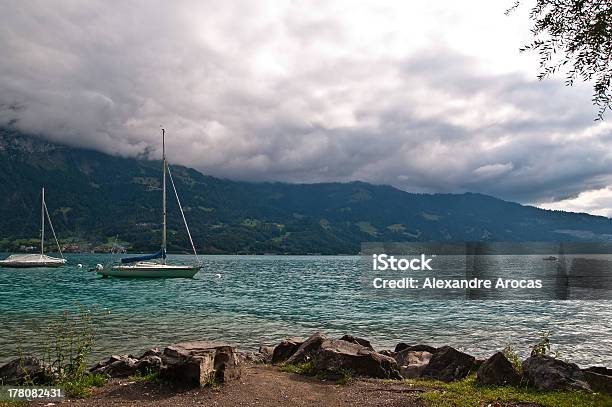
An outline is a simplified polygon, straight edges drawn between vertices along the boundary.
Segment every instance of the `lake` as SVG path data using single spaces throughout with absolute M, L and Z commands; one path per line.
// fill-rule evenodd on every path
M 186 340 L 209 339 L 235 343 L 242 349 L 255 350 L 261 344 L 274 344 L 289 336 L 305 337 L 319 330 L 336 337 L 348 333 L 369 339 L 377 349 L 393 348 L 397 342 L 424 343 L 439 346 L 448 344 L 479 357 L 486 357 L 509 344 L 525 356 L 541 331 L 551 330 L 553 344 L 563 357 L 584 366 L 598 364 L 612 366 L 612 301 L 502 301 L 413 299 L 400 294 L 377 297 L 367 293 L 361 280 L 362 269 L 359 256 L 202 256 L 205 266 L 193 279 L 130 279 L 102 278 L 87 270 L 97 263 L 108 263 L 110 254 L 67 254 L 69 265 L 55 269 L 0 269 L 0 362 L 15 356 L 18 342 L 26 350 L 39 350 L 43 340 L 39 331 L 64 310 L 77 310 L 77 304 L 95 310 L 97 329 L 96 345 L 92 357 L 98 359 L 114 353 L 138 353 L 147 348 Z M 183 256 L 169 256 L 177 260 Z

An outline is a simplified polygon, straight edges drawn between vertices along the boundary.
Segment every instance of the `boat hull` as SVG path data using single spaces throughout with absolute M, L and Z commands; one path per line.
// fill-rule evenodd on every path
M 34 263 L 30 262 L 26 263 L 17 263 L 0 261 L 0 267 L 9 268 L 56 268 L 65 265 L 65 262 L 59 263 L 55 262 L 49 263 L 48 262 Z
M 201 268 L 199 265 L 153 265 L 141 266 L 137 265 L 131 266 L 117 266 L 106 269 L 98 270 L 97 273 L 103 276 L 131 278 L 192 278 L 198 273 Z
M 64 259 L 56 258 L 44 255 L 13 255 L 8 258 L 0 261 L 0 267 L 9 268 L 54 268 L 62 266 L 66 264 L 66 260 Z

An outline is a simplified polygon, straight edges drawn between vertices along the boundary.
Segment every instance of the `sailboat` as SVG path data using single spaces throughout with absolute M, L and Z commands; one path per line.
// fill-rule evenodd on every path
M 162 159 L 163 170 L 162 183 L 162 232 L 161 247 L 159 251 L 153 254 L 124 258 L 121 259 L 122 264 L 108 268 L 104 267 L 96 271 L 105 277 L 109 276 L 118 277 L 163 278 L 192 278 L 202 267 L 197 254 L 172 176 L 166 157 L 165 150 L 165 129 L 162 128 L 162 146 L 163 150 Z M 191 264 L 166 264 L 167 230 L 167 207 L 166 203 L 167 199 L 167 186 L 166 173 L 169 176 L 182 217 L 194 254 L 195 262 Z
M 61 251 L 45 201 L 45 190 L 43 186 L 41 197 L 41 248 L 39 254 L 17 254 L 11 255 L 4 260 L 0 261 L 0 266 L 10 268 L 31 268 L 54 267 L 58 267 L 65 264 L 66 262 Z M 48 221 L 52 232 L 61 258 L 52 257 L 44 254 L 45 228 L 45 217 Z

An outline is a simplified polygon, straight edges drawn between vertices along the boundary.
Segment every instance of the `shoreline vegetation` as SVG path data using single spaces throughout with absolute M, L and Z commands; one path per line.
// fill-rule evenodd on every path
M 257 401 L 256 405 L 336 405 L 353 399 L 361 405 L 536 407 L 612 406 L 612 369 L 601 366 L 581 368 L 565 359 L 554 350 L 549 332 L 543 332 L 531 348 L 530 356 L 523 361 L 510 345 L 482 361 L 451 346 L 434 347 L 424 344 L 398 343 L 394 349 L 375 350 L 368 340 L 348 335 L 334 339 L 318 332 L 305 339 L 289 338 L 273 346 L 261 346 L 257 352 L 242 352 L 234 345 L 202 341 L 171 344 L 162 349 L 149 349 L 140 356 L 128 355 L 113 355 L 91 367 L 86 365 L 96 336 L 92 312 L 81 308 L 78 313 L 66 312 L 40 334 L 45 341 L 43 354 L 35 356 L 27 353 L 18 346 L 16 358 L 0 367 L 0 385 L 45 385 L 62 387 L 65 391 L 69 405 L 99 405 L 128 404 L 185 406 L 194 404 L 243 405 Z M 0 401 L 0 405 L 16 405 L 15 402 Z
M 114 246 L 111 244 L 102 244 L 97 246 L 91 243 L 75 244 L 65 244 L 60 238 L 60 243 L 62 249 L 62 253 L 67 254 L 85 255 L 92 254 L 143 254 L 158 249 L 158 246 L 148 246 L 144 249 L 135 251 L 131 250 L 131 245 L 121 246 Z M 360 255 L 359 250 L 348 252 L 329 253 L 309 252 L 293 252 L 273 251 L 269 252 L 263 251 L 239 251 L 235 252 L 214 250 L 210 250 L 204 246 L 197 249 L 199 255 L 237 255 L 260 256 L 268 255 L 289 256 L 356 256 Z M 17 243 L 8 239 L 0 240 L 0 253 L 22 253 L 24 254 L 40 252 L 40 239 L 27 238 L 27 241 L 36 241 L 35 245 L 24 246 L 21 239 L 17 239 Z M 190 255 L 193 253 L 186 250 L 168 250 L 166 254 L 173 255 Z M 57 249 L 50 246 L 44 250 L 49 253 L 58 253 Z

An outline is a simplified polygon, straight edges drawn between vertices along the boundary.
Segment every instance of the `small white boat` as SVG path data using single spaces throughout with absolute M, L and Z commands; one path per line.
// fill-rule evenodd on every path
M 53 257 L 42 254 L 14 254 L 7 257 L 7 259 L 0 261 L 0 266 L 11 268 L 24 268 L 47 267 L 58 267 L 65 264 L 67 260 Z
M 156 253 L 148 255 L 131 257 L 120 259 L 123 264 L 107 268 L 105 267 L 96 268 L 97 273 L 105 277 L 154 278 L 192 278 L 203 267 L 199 261 L 179 197 L 165 155 L 165 130 L 162 129 L 163 163 L 162 214 L 162 238 L 161 249 Z M 195 262 L 191 264 L 166 264 L 167 230 L 166 185 L 166 173 L 168 173 L 183 220 L 194 254 Z M 159 259 L 159 262 L 152 262 L 147 260 Z
M 0 261 L 0 267 L 13 268 L 37 268 L 58 267 L 63 265 L 67 262 L 63 257 L 48 211 L 45 201 L 45 191 L 42 187 L 41 210 L 41 252 L 37 254 L 15 254 L 11 255 L 4 260 Z M 52 257 L 44 254 L 45 226 L 45 218 L 47 219 L 51 228 L 61 258 Z

